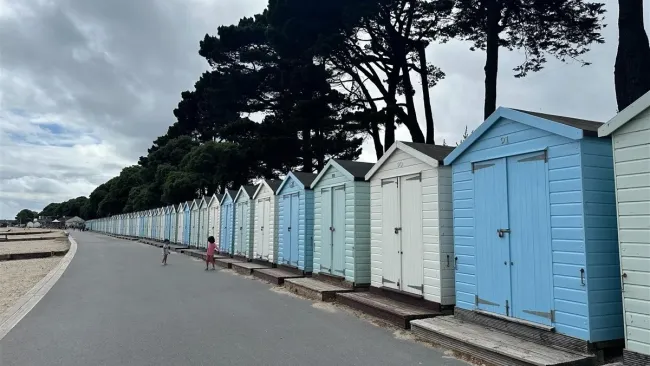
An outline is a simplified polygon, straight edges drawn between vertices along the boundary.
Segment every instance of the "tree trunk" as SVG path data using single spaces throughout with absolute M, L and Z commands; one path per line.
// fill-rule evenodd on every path
M 643 18 L 643 0 L 619 0 L 619 17 L 618 21 L 619 33 L 619 43 L 615 66 L 615 87 L 618 109 L 622 110 L 644 94 L 650 89 L 650 48 L 647 35 L 644 29 Z
M 377 159 L 378 160 L 382 157 L 384 152 L 384 148 L 380 140 L 379 125 L 377 121 L 373 119 L 370 123 L 371 125 L 371 129 L 370 130 L 371 134 Z
M 395 65 L 388 76 L 388 89 L 385 97 L 386 107 L 384 145 L 385 149 L 387 150 L 395 143 L 395 119 L 397 104 L 395 97 L 397 90 L 397 86 L 399 79 L 399 68 Z
M 303 152 L 302 150 L 303 160 L 303 167 L 302 172 L 313 173 L 313 158 L 311 142 L 311 131 L 309 127 L 305 127 L 302 132 Z
M 433 120 L 430 96 L 428 82 L 428 74 L 426 58 L 426 46 L 424 42 L 420 42 L 418 45 L 418 51 L 420 62 L 420 71 L 422 87 L 424 108 L 425 112 L 426 122 L 426 144 L 435 144 L 434 137 L 434 124 Z
M 409 130 L 413 142 L 424 143 L 425 139 L 421 129 L 417 121 L 416 111 L 413 97 L 414 93 L 414 89 L 412 85 L 409 73 L 409 69 L 405 57 L 402 63 L 402 75 L 405 92 L 405 97 L 407 108 L 407 112 L 408 114 L 404 120 L 404 123 Z
M 486 49 L 486 61 L 484 69 L 485 73 L 485 91 L 484 114 L 484 119 L 487 119 L 496 109 L 497 87 L 498 63 L 499 41 L 499 23 L 500 13 L 498 5 L 495 0 L 489 0 L 487 4 L 488 9 L 487 20 Z

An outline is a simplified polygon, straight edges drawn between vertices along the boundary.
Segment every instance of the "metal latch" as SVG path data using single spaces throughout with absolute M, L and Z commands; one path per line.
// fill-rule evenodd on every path
M 396 234 L 400 233 L 398 232 L 402 230 L 402 229 L 401 227 L 397 227 L 395 228 L 394 229 L 394 233 Z
M 505 233 L 510 233 L 510 229 L 499 229 L 498 228 L 497 233 L 500 238 L 503 238 Z

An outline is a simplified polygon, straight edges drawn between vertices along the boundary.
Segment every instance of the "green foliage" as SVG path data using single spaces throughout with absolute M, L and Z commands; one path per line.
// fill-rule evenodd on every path
M 23 209 L 16 215 L 15 220 L 23 224 L 33 221 L 33 219 L 38 217 L 38 212 L 32 211 L 28 209 Z
M 514 69 L 515 77 L 524 77 L 529 73 L 541 70 L 547 60 L 546 56 L 550 55 L 564 62 L 573 61 L 586 65 L 590 63 L 580 58 L 588 51 L 591 44 L 605 42 L 600 32 L 604 26 L 602 22 L 605 11 L 603 3 L 580 0 L 556 0 L 548 1 L 526 0 L 456 0 L 453 20 L 445 30 L 448 36 L 470 41 L 474 44 L 470 50 L 486 50 L 486 103 L 484 112 L 486 119 L 496 108 L 496 86 L 498 63 L 498 48 L 522 50 L 525 56 L 524 61 Z

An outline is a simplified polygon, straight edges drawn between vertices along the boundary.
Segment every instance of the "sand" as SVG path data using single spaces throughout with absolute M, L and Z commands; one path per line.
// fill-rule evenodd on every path
M 18 241 L 0 242 L 0 254 L 17 253 L 28 253 L 48 251 L 59 251 L 68 249 L 70 245 L 67 238 L 61 233 L 51 236 L 51 239 L 45 240 L 34 240 L 30 241 L 27 237 L 25 241 Z
M 0 316 L 27 292 L 56 266 L 61 261 L 63 257 L 52 257 L 48 258 L 24 260 L 0 261 L 0 278 L 3 278 L 0 282 Z

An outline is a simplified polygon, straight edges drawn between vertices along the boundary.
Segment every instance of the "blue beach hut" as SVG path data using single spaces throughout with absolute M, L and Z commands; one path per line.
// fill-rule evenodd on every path
M 191 209 L 192 201 L 186 201 L 183 205 L 183 224 L 184 226 L 183 231 L 183 235 L 182 244 L 189 247 L 190 246 L 191 230 Z
M 613 165 L 611 139 L 596 137 L 601 123 L 565 117 L 505 108 L 499 108 L 444 160 L 445 165 L 451 164 L 454 218 L 454 246 L 456 262 L 456 315 L 492 314 L 503 319 L 533 324 L 557 334 L 595 344 L 623 338 L 623 329 Z
M 227 190 L 226 194 L 222 198 L 221 202 L 220 225 L 220 245 L 219 250 L 223 253 L 234 254 L 234 226 L 235 222 L 234 207 L 234 199 L 237 194 L 238 190 Z
M 289 172 L 289 173 L 276 192 L 279 201 L 278 208 L 278 259 L 277 263 L 300 270 L 305 273 L 311 273 L 313 269 L 313 237 L 314 215 L 314 194 L 310 184 L 317 178 L 316 174 L 300 172 Z

